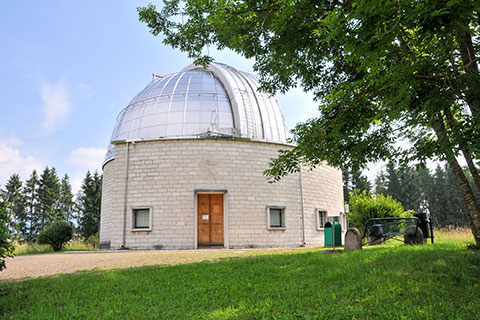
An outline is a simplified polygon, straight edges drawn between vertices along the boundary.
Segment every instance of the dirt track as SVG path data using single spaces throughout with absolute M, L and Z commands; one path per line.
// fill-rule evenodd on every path
M 213 261 L 223 258 L 275 254 L 308 249 L 243 249 L 239 250 L 219 249 L 205 249 L 203 250 L 174 250 L 152 251 L 131 251 L 109 252 L 69 252 L 49 254 L 29 255 L 18 256 L 6 260 L 7 269 L 0 272 L 0 281 L 5 280 L 21 280 L 59 274 L 74 273 L 79 271 L 120 269 L 134 267 L 153 265 L 171 265 L 184 264 L 208 260 Z

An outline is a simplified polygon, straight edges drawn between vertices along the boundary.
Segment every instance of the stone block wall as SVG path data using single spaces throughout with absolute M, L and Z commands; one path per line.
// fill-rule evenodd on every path
M 131 249 L 191 249 L 196 247 L 196 192 L 207 191 L 224 192 L 225 235 L 225 246 L 230 248 L 243 247 L 296 247 L 302 245 L 302 228 L 299 173 L 291 175 L 274 184 L 269 184 L 262 172 L 267 169 L 270 159 L 277 156 L 277 150 L 289 146 L 245 140 L 209 139 L 182 139 L 138 142 L 129 145 L 128 177 L 126 206 L 127 210 L 125 245 Z M 343 196 L 340 170 L 325 166 L 311 170 L 304 169 L 302 175 L 304 188 L 305 232 L 307 245 L 323 245 L 323 232 L 317 230 L 317 222 L 314 211 L 318 207 L 336 216 L 343 208 Z M 105 164 L 104 168 L 100 241 L 104 243 L 109 242 L 112 248 L 121 248 L 123 236 L 126 144 L 117 144 L 115 159 Z M 152 216 L 152 231 L 132 231 L 132 208 L 150 207 Z M 285 206 L 285 230 L 268 230 L 267 225 L 267 206 Z

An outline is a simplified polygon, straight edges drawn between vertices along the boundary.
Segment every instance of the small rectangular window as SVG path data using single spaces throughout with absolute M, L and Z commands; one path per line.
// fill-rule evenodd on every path
M 268 228 L 271 229 L 284 229 L 285 227 L 285 208 L 283 207 L 267 207 L 268 221 Z
M 316 213 L 317 219 L 317 229 L 324 229 L 324 226 L 327 221 L 326 222 L 327 216 L 327 211 L 317 209 L 317 215 Z
M 149 229 L 151 228 L 150 223 L 150 209 L 133 209 L 133 229 Z

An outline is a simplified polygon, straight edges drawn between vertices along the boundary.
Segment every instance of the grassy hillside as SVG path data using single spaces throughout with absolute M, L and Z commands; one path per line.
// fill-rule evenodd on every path
M 327 254 L 321 251 L 206 262 L 170 267 L 147 267 L 98 273 L 86 273 L 9 283 L 0 283 L 0 319 L 142 319 L 177 318 L 226 319 L 236 318 L 255 319 L 356 319 L 480 319 L 480 252 L 465 249 L 465 239 L 445 232 L 436 244 L 420 246 L 377 246 L 362 251 Z

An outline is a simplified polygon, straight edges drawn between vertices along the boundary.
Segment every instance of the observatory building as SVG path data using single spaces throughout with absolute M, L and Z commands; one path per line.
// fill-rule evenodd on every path
M 291 247 L 323 245 L 324 240 L 323 227 L 328 216 L 339 216 L 343 210 L 343 197 L 341 172 L 337 169 L 324 165 L 290 175 L 271 185 L 263 174 L 271 158 L 276 158 L 279 149 L 293 148 L 288 142 L 288 131 L 278 104 L 273 97 L 258 91 L 259 84 L 255 76 L 220 63 L 211 63 L 207 69 L 192 64 L 176 74 L 154 75 L 153 80 L 119 113 L 103 168 L 103 180 L 100 237 L 101 248 L 156 249 L 191 249 L 205 247 L 243 248 L 248 247 Z

